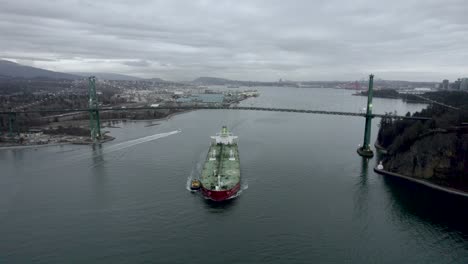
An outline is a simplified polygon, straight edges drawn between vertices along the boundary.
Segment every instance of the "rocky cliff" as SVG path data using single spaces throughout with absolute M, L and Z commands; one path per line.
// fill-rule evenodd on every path
M 416 113 L 412 116 L 419 116 L 432 117 L 430 121 L 395 120 L 390 118 L 385 118 L 381 120 L 377 142 L 386 149 L 388 153 L 383 160 L 384 169 L 393 172 L 416 178 L 428 180 L 438 184 L 468 191 L 468 93 L 458 92 L 440 93 L 437 100 L 445 104 L 455 105 L 457 109 L 449 108 L 439 105 L 432 104 L 419 113 Z
M 390 151 L 390 155 L 384 158 L 384 166 L 386 170 L 417 178 L 429 180 L 442 185 L 468 190 L 468 134 L 452 133 L 434 133 L 434 134 L 423 137 L 414 141 L 406 150 L 395 152 Z

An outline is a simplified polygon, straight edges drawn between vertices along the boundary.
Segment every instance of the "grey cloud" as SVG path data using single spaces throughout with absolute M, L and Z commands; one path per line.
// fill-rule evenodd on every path
M 279 1 L 258 0 L 220 1 L 210 0 L 158 1 L 37 1 L 16 0 L 3 3 L 0 11 L 1 57 L 22 60 L 30 58 L 35 65 L 66 71 L 74 71 L 78 68 L 93 68 L 100 72 L 114 66 L 121 73 L 149 77 L 157 76 L 169 79 L 191 79 L 204 74 L 230 78 L 260 80 L 274 80 L 279 77 L 302 80 L 339 79 L 358 79 L 372 72 L 379 74 L 379 78 L 422 80 L 437 80 L 468 75 L 468 51 L 465 47 L 468 40 L 468 6 L 464 0 L 409 0 L 379 1 L 364 0 L 348 1 L 333 0 L 324 2 L 303 0 Z
M 148 61 L 144 60 L 139 60 L 135 61 L 127 61 L 123 62 L 123 64 L 128 66 L 143 67 L 147 67 L 151 65 Z

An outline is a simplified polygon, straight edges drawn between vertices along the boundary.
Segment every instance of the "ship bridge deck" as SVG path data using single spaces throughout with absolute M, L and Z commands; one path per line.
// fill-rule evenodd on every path
M 201 180 L 202 185 L 207 189 L 214 190 L 218 183 L 218 175 L 220 175 L 220 190 L 227 190 L 233 188 L 240 180 L 240 165 L 237 144 L 228 145 L 218 144 L 212 144 L 210 148 L 202 171 Z

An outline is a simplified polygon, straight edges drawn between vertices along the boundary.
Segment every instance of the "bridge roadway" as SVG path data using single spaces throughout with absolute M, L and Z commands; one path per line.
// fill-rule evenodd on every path
M 422 96 L 421 95 L 413 94 L 415 96 L 424 100 L 428 101 L 428 102 L 440 105 L 454 110 L 463 110 L 460 108 L 449 105 L 436 101 L 430 99 Z
M 258 107 L 238 106 L 160 106 L 158 107 L 133 107 L 119 108 L 105 107 L 96 109 L 99 111 L 127 111 L 150 110 L 198 110 L 202 109 L 235 110 L 267 111 L 278 112 L 303 113 L 346 116 L 353 116 L 366 117 L 365 113 L 342 112 L 338 111 L 314 110 L 299 109 L 279 108 Z M 11 114 L 34 113 L 62 113 L 83 112 L 87 112 L 95 110 L 90 108 L 82 108 L 80 109 L 39 109 L 35 110 L 13 111 L 1 111 L 0 114 Z M 372 114 L 371 118 L 379 118 L 386 117 L 394 119 L 424 120 L 429 120 L 432 118 L 424 117 L 411 117 L 394 115 Z

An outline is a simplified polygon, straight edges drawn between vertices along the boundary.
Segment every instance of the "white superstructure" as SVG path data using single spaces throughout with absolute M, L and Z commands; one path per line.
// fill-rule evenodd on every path
M 216 144 L 232 145 L 232 144 L 236 143 L 236 141 L 238 137 L 233 135 L 232 133 L 229 133 L 226 127 L 223 127 L 221 133 L 217 133 L 216 136 L 213 136 L 210 138 L 214 139 Z

